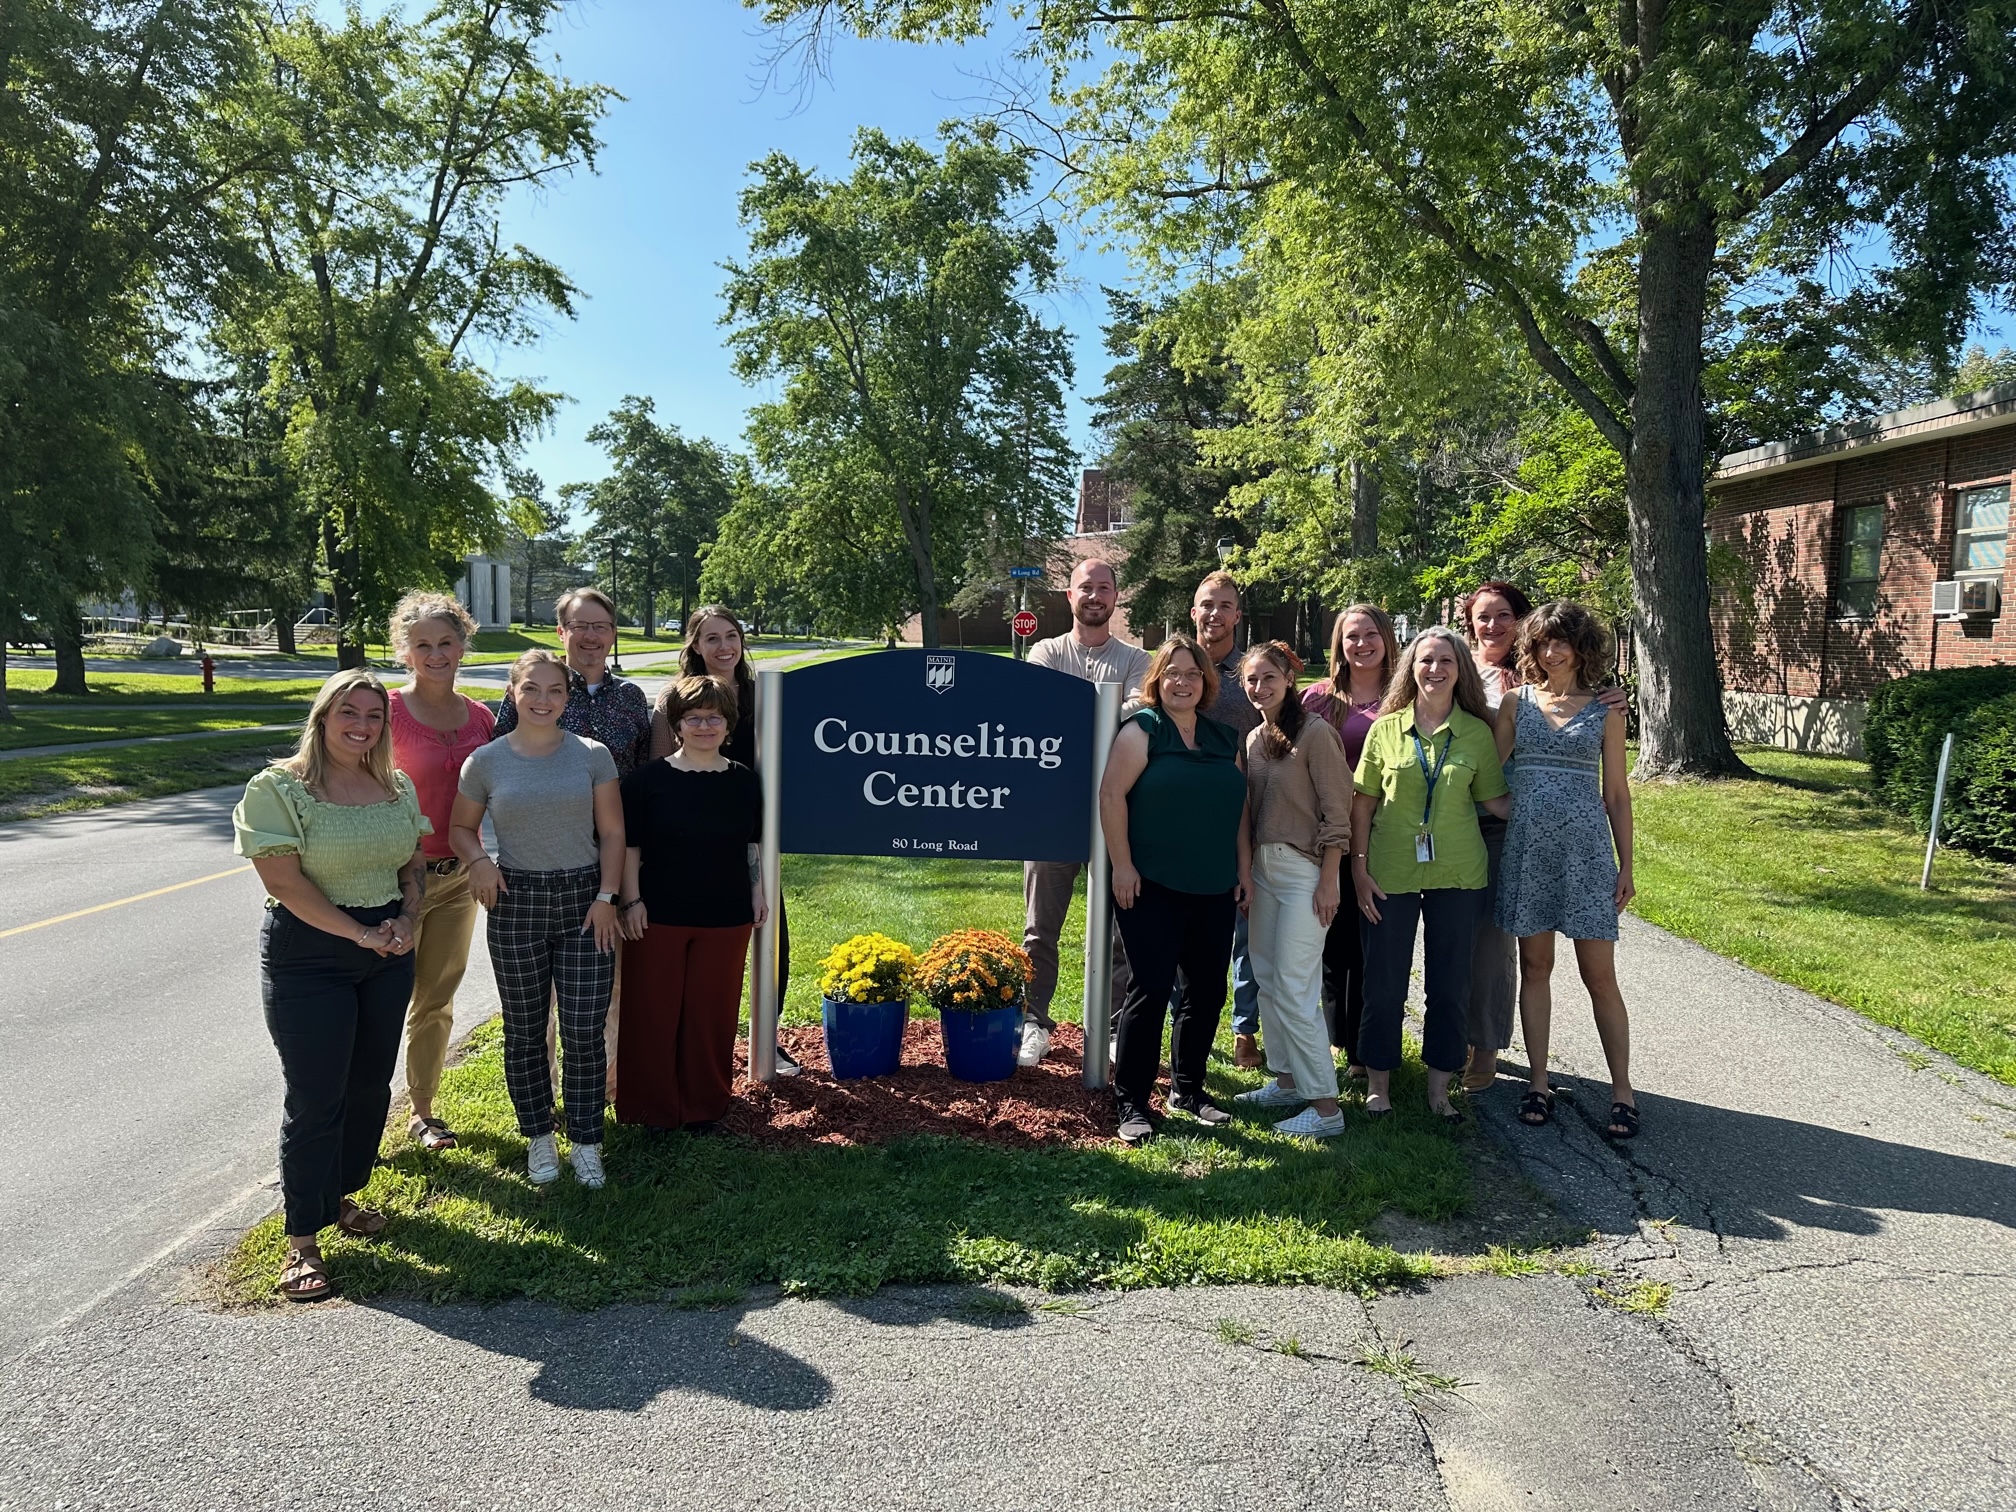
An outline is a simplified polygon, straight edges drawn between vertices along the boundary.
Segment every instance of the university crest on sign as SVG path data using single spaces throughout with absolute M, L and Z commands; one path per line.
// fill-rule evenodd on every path
M 925 660 L 925 681 L 927 688 L 936 693 L 948 692 L 954 685 L 957 667 L 956 657 L 948 655 L 926 655 Z

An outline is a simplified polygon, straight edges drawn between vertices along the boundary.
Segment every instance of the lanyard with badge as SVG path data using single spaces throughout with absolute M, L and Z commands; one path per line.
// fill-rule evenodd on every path
M 1411 732 L 1419 766 L 1426 783 L 1426 796 L 1421 824 L 1415 837 L 1415 855 L 1417 864 L 1428 864 L 1435 860 L 1434 839 L 1429 827 L 1434 792 L 1453 744 L 1453 728 L 1448 733 L 1431 773 L 1425 749 L 1418 730 Z

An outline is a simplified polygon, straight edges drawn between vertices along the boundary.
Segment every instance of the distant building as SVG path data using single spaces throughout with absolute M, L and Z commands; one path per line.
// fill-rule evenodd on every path
M 1713 618 L 1732 733 L 1740 740 L 1813 751 L 1858 753 L 1866 698 L 1884 682 L 1912 671 L 2016 661 L 2016 631 L 2007 602 L 2016 589 L 2009 549 L 2011 476 L 2016 473 L 2016 384 L 2004 386 L 1725 455 L 1708 485 L 1707 531 L 1711 544 L 1734 554 L 1741 571 L 1714 591 Z
M 465 559 L 465 572 L 455 585 L 455 596 L 485 630 L 509 629 L 511 621 L 511 568 L 508 563 L 481 555 L 471 555 Z

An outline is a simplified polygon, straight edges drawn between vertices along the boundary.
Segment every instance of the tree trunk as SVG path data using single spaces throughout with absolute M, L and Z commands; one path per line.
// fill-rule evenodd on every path
M 1705 412 L 1701 387 L 1703 324 L 1716 237 L 1712 226 L 1683 227 L 1656 223 L 1645 232 L 1639 278 L 1638 371 L 1627 482 L 1632 578 L 1637 609 L 1639 692 L 1642 723 L 1636 777 L 1743 775 L 1747 772 L 1729 740 L 1709 612 L 1705 532 Z
M 1378 543 L 1378 517 L 1381 498 L 1381 485 L 1377 467 L 1363 459 L 1353 458 L 1349 463 L 1350 490 L 1352 503 L 1351 553 L 1354 559 L 1364 560 L 1376 555 Z
M 277 648 L 281 654 L 292 655 L 299 653 L 296 639 L 294 610 L 289 607 L 286 600 L 281 600 L 275 612 L 275 624 Z
M 536 540 L 528 537 L 526 542 L 525 561 L 524 613 L 520 623 L 529 628 L 532 622 L 532 608 L 534 593 L 534 580 L 536 572 Z
M 938 649 L 940 645 L 938 619 L 938 593 L 930 545 L 928 512 L 913 509 L 906 484 L 899 477 L 894 488 L 900 521 L 912 556 L 917 582 L 920 611 L 920 643 L 926 649 Z
M 355 624 L 357 580 L 353 561 L 360 555 L 354 548 L 357 514 L 354 506 L 347 503 L 340 508 L 342 527 L 340 535 L 335 514 L 325 515 L 322 528 L 324 557 L 330 583 L 333 615 L 337 632 L 337 658 L 339 671 L 364 666 L 365 658 L 360 635 Z
M 16 718 L 12 709 L 7 686 L 7 643 L 4 633 L 0 633 L 0 723 L 17 723 Z
M 648 640 L 655 637 L 656 627 L 655 597 L 656 593 L 655 561 L 647 570 L 644 584 L 642 621 L 643 635 Z
M 74 600 L 63 604 L 53 616 L 51 625 L 56 665 L 52 694 L 82 696 L 88 693 L 82 643 L 81 617 Z

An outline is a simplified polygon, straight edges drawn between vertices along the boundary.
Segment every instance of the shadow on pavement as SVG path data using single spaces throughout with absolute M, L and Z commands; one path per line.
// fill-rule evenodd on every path
M 1642 1193 L 1640 1203 L 1671 1205 L 1657 1214 L 1728 1237 L 1776 1241 L 1792 1238 L 1794 1226 L 1870 1237 L 1883 1231 L 1886 1211 L 1960 1217 L 2016 1229 L 2016 1160 L 2006 1163 L 1954 1155 L 1789 1119 L 1729 1109 L 1638 1091 L 1643 1131 L 1637 1139 L 1601 1147 L 1609 1096 L 1606 1082 L 1555 1073 L 1558 1100 L 1555 1123 L 1538 1129 L 1523 1126 L 1513 1113 L 1519 1089 L 1501 1080 L 1487 1117 L 1516 1155 L 1554 1164 L 1564 1143 L 1578 1146 L 1576 1160 L 1614 1161 L 1618 1183 L 1650 1177 L 1669 1190 Z
M 464 1304 L 431 1304 L 408 1298 L 366 1302 L 363 1306 L 494 1354 L 523 1358 L 539 1366 L 528 1387 L 531 1399 L 568 1410 L 640 1412 L 668 1390 L 697 1391 L 766 1411 L 799 1412 L 817 1409 L 833 1396 L 833 1383 L 821 1370 L 746 1331 L 745 1320 L 786 1300 L 773 1295 L 707 1309 L 661 1305 L 624 1305 L 579 1312 L 526 1301 L 488 1308 Z M 951 1320 L 982 1329 L 1022 1328 L 1032 1322 L 1023 1303 L 1008 1294 L 983 1288 L 946 1288 L 896 1297 L 836 1299 L 835 1304 L 850 1315 L 886 1326 L 919 1327 Z

